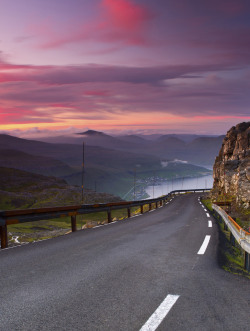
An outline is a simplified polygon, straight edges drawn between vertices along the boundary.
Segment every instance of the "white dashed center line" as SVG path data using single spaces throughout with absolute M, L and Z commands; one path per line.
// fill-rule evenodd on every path
M 147 321 L 142 327 L 139 331 L 152 331 L 156 330 L 162 321 L 164 319 L 179 297 L 179 295 L 171 295 L 169 294 L 160 305 Z
M 209 213 L 206 213 L 207 217 L 210 217 Z
M 211 235 L 210 237 L 210 235 L 206 235 L 206 236 L 201 247 L 200 248 L 197 254 L 199 255 L 203 255 L 205 252 L 207 248 L 208 244 L 210 240 Z
M 210 220 L 208 220 L 208 227 L 212 227 L 212 221 Z

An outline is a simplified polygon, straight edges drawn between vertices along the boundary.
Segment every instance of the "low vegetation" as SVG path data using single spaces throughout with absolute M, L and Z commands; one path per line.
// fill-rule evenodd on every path
M 55 219 L 24 223 L 16 224 L 8 226 L 8 230 L 9 240 L 10 245 L 14 245 L 33 242 L 35 241 L 48 239 L 56 237 L 67 234 L 71 232 L 71 222 L 70 217 L 64 217 Z M 77 216 L 77 230 L 92 228 L 96 226 L 103 225 L 108 223 L 107 214 L 106 212 L 98 212 L 89 214 Z M 112 221 L 123 220 L 127 219 L 127 209 L 122 209 L 118 210 L 112 210 Z M 140 213 L 140 208 L 134 206 L 131 210 L 131 216 L 135 215 Z M 148 211 L 149 208 L 147 204 L 144 208 L 144 212 Z
M 250 275 L 244 268 L 244 252 L 236 241 L 234 245 L 230 240 L 230 232 L 224 228 L 224 223 L 222 223 L 217 220 L 217 222 L 219 229 L 219 242 L 218 257 L 219 263 L 223 269 L 231 273 L 245 276 L 250 279 Z M 212 203 L 210 199 L 201 200 L 208 210 L 212 211 Z
M 26 209 L 33 208 L 51 207 L 82 204 L 82 196 L 80 187 L 68 185 L 64 180 L 54 177 L 49 177 L 11 168 L 0 167 L 0 210 Z M 10 243 L 15 244 L 50 238 L 70 232 L 71 225 L 70 218 L 61 218 L 47 221 L 41 221 L 26 223 L 12 225 L 8 227 Z M 84 190 L 83 202 L 88 204 L 97 203 L 114 202 L 121 201 L 121 199 L 110 194 L 102 193 L 97 193 L 90 190 Z M 79 216 L 79 227 L 81 227 L 89 221 L 90 218 Z M 106 215 L 96 216 L 92 214 L 91 219 L 97 220 L 104 223 Z M 114 212 L 114 217 L 117 215 Z

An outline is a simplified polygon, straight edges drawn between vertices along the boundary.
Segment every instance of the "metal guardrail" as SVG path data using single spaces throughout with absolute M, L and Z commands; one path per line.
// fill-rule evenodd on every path
M 229 230 L 231 234 L 245 252 L 245 267 L 249 272 L 250 270 L 250 233 L 241 228 L 224 210 L 217 205 L 216 204 L 212 204 L 213 209 L 219 216 L 224 222 L 226 226 Z M 231 239 L 233 242 L 232 238 Z
M 176 190 L 172 191 L 166 195 L 157 198 L 134 201 L 124 201 L 115 203 L 93 204 L 87 204 L 71 206 L 47 208 L 32 209 L 16 210 L 10 210 L 0 211 L 0 230 L 1 248 L 8 248 L 8 238 L 7 227 L 8 225 L 43 220 L 65 217 L 71 217 L 71 228 L 73 233 L 77 230 L 76 223 L 76 216 L 79 215 L 100 212 L 104 211 L 107 212 L 108 220 L 109 223 L 112 222 L 112 216 L 111 214 L 112 210 L 121 209 L 127 209 L 128 218 L 131 217 L 131 207 L 141 207 L 141 213 L 144 213 L 143 206 L 145 205 L 149 205 L 149 210 L 153 209 L 152 208 L 152 204 L 155 204 L 155 208 L 158 208 L 158 203 L 162 206 L 165 201 L 170 197 L 174 195 L 190 192 L 207 192 L 212 189 L 192 189 L 188 190 Z

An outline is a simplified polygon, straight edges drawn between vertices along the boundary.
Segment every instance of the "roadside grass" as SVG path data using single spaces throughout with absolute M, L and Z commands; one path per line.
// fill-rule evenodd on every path
M 71 217 L 63 217 L 49 220 L 43 220 L 31 222 L 14 224 L 8 226 L 9 240 L 10 244 L 12 245 L 31 242 L 53 238 L 62 235 L 64 235 L 71 232 Z M 98 212 L 82 215 L 77 215 L 77 231 L 85 228 L 90 228 L 108 223 L 108 217 L 107 212 Z M 127 219 L 128 215 L 127 208 L 112 210 L 111 214 L 112 216 L 112 221 L 123 220 Z M 137 207 L 131 207 L 131 216 L 137 215 L 141 213 L 141 209 Z M 149 205 L 144 205 L 143 211 L 145 212 L 149 210 Z M 16 238 L 19 241 L 15 241 Z
M 203 199 L 202 202 L 206 207 L 209 211 L 213 211 L 212 204 L 211 200 L 209 199 Z
M 244 253 L 239 244 L 235 240 L 235 244 L 233 245 L 230 240 L 230 232 L 224 229 L 224 223 L 219 221 L 216 219 L 219 230 L 219 241 L 218 258 L 219 264 L 224 270 L 233 274 L 244 276 L 250 279 L 250 274 L 244 268 Z M 206 207 L 208 209 L 212 212 L 212 204 L 210 199 L 205 199 L 201 201 Z
M 246 277 L 250 279 L 250 275 L 244 268 L 244 253 L 240 246 L 239 246 L 237 242 L 236 241 L 234 246 L 230 241 L 230 232 L 225 230 L 224 231 L 224 227 L 222 223 L 218 222 L 219 230 L 219 238 L 220 240 L 218 256 L 219 258 L 219 262 L 221 266 L 224 270 L 237 275 L 241 275 Z

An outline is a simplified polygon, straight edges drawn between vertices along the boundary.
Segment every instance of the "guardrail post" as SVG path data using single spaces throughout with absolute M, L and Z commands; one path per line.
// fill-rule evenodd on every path
M 248 271 L 250 271 L 250 254 L 246 252 L 245 251 L 244 262 L 244 268 Z
M 76 222 L 76 216 L 71 216 L 71 224 L 72 232 L 73 232 L 77 231 Z
M 227 225 L 224 221 L 224 230 L 227 231 L 228 229 Z
M 4 225 L 0 227 L 0 231 L 1 243 L 1 248 L 3 249 L 8 247 L 8 240 L 7 225 Z
M 143 214 L 143 205 L 140 206 L 141 214 Z
M 152 209 L 152 206 L 150 202 L 149 204 L 149 211 L 153 210 Z
M 127 208 L 127 213 L 129 219 L 131 216 L 131 209 L 129 208 Z
M 112 221 L 111 210 L 110 208 L 107 212 L 108 216 L 108 223 L 111 223 Z
M 158 207 L 158 202 L 156 202 L 156 210 Z
M 163 206 L 163 202 L 164 201 L 160 200 L 160 206 Z

